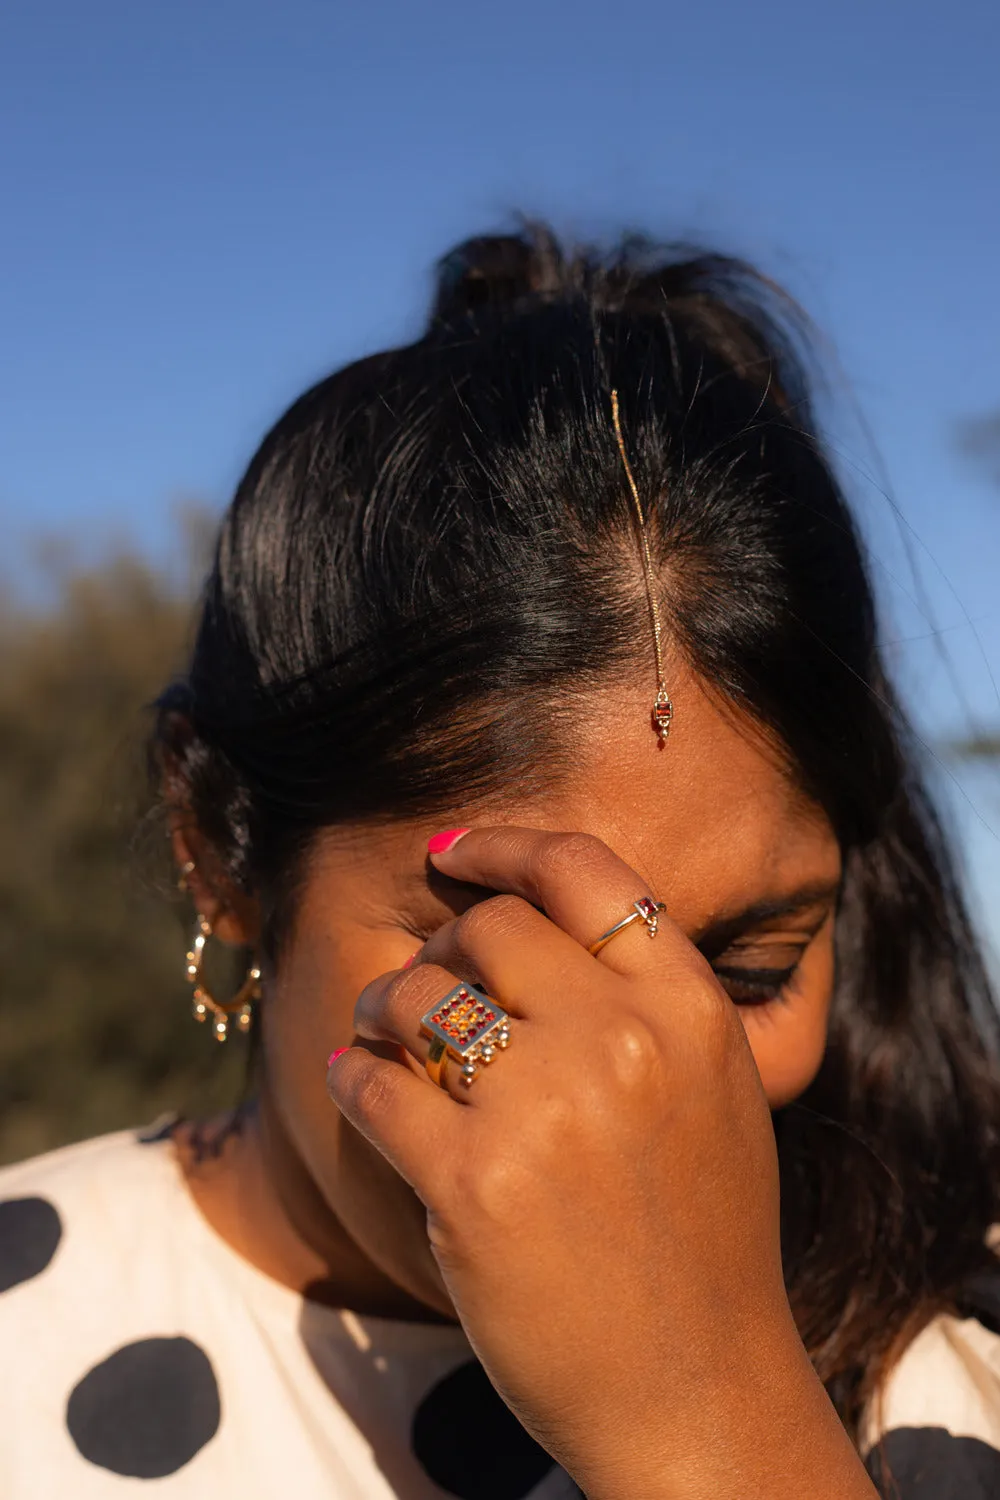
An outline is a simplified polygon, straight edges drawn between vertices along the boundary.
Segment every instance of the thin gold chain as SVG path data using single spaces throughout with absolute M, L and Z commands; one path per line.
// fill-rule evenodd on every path
M 611 390 L 611 397 L 613 422 L 619 450 L 638 518 L 645 583 L 653 631 L 658 690 L 663 693 L 667 692 L 663 670 L 661 638 L 662 634 L 660 614 L 654 591 L 654 576 L 645 515 L 626 450 L 620 421 L 618 395 L 617 390 Z

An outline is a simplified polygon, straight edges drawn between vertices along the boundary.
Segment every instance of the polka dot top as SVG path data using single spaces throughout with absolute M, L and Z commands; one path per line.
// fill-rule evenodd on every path
M 308 1302 L 254 1269 L 217 1236 L 192 1202 L 164 1132 L 140 1136 L 127 1132 L 84 1143 L 0 1172 L 0 1494 L 7 1500 L 102 1500 L 146 1491 L 153 1481 L 164 1500 L 270 1500 L 290 1494 L 297 1500 L 441 1500 L 580 1500 L 575 1484 L 524 1431 L 495 1394 L 459 1328 L 354 1316 Z M 913 1343 L 891 1380 L 884 1404 L 885 1434 L 868 1463 L 885 1494 L 907 1500 L 982 1500 L 1000 1491 L 1000 1287 L 985 1286 L 976 1318 L 939 1318 Z

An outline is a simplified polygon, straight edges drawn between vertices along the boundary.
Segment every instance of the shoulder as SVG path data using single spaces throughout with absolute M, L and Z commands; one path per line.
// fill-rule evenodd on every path
M 151 1169 L 154 1176 L 164 1174 L 164 1159 L 170 1156 L 172 1133 L 177 1123 L 177 1116 L 166 1116 L 147 1127 L 125 1130 L 85 1140 L 0 1168 L 0 1202 L 38 1187 L 47 1187 L 56 1192 L 75 1191 L 85 1184 L 89 1187 L 103 1186 L 112 1187 L 126 1180 L 130 1191 L 139 1180 L 149 1181 Z
M 64 1290 L 122 1285 L 121 1264 L 134 1261 L 135 1252 L 157 1236 L 165 1222 L 175 1219 L 184 1192 L 167 1133 L 125 1131 L 68 1147 L 0 1170 L 0 1323 L 14 1316 L 16 1309 L 44 1294 L 50 1308 Z
M 872 1415 L 867 1441 L 869 1469 L 882 1491 L 905 1500 L 980 1500 L 1000 1494 L 1000 1272 L 976 1284 L 964 1309 L 970 1316 L 942 1315 L 932 1320 L 909 1346 L 889 1376 L 878 1411 Z
M 175 1159 L 172 1140 L 163 1132 L 120 1132 L 0 1170 L 0 1493 L 14 1495 L 77 1493 L 91 1471 L 79 1459 L 118 1475 L 149 1479 L 173 1472 L 213 1436 L 219 1424 L 219 1384 L 200 1331 L 221 1279 L 202 1250 L 204 1235 Z
M 155 1129 L 148 1132 L 125 1131 L 70 1146 L 0 1170 L 0 1291 L 42 1274 L 59 1253 L 70 1221 L 76 1219 L 75 1229 L 98 1229 L 105 1239 L 121 1221 L 134 1222 L 137 1207 L 149 1208 L 153 1200 L 169 1198 L 177 1191 L 178 1180 L 165 1130 Z

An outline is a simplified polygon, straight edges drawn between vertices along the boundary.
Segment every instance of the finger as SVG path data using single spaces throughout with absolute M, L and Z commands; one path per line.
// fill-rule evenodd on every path
M 482 988 L 515 1016 L 538 1018 L 551 1007 L 564 1004 L 568 986 L 578 990 L 588 979 L 590 959 L 578 942 L 522 897 L 504 894 L 480 901 L 436 930 L 416 956 L 415 976 L 426 966 L 436 966 Z
M 460 1103 L 476 1102 L 470 1085 L 508 1043 L 505 1036 L 502 1041 L 494 1035 L 506 1022 L 507 1014 L 503 1006 L 434 964 L 380 976 L 364 988 L 355 1007 L 354 1023 L 357 1034 L 372 1041 L 398 1043 L 426 1070 L 434 1040 L 449 1043 L 449 1054 L 442 1058 L 438 1049 L 439 1077 L 427 1075 L 430 1085 L 444 1088 Z M 472 1061 L 473 1074 L 463 1075 L 463 1062 Z M 455 1054 L 469 1051 L 468 1060 Z M 422 1029 L 426 1017 L 429 1035 Z
M 332 1101 L 349 1121 L 411 1186 L 425 1204 L 429 1202 L 436 1183 L 448 1175 L 448 1163 L 457 1146 L 461 1150 L 461 1116 L 456 1114 L 457 1105 L 446 1091 L 428 1085 L 400 1063 L 373 1054 L 360 1044 L 347 1049 L 332 1061 L 327 1071 L 327 1091 Z
M 444 849 L 428 850 L 434 867 L 458 880 L 515 894 L 542 910 L 557 925 L 586 949 L 623 918 L 634 914 L 633 902 L 653 896 L 633 869 L 598 838 L 584 833 L 559 833 L 512 827 L 471 829 Z M 668 950 L 685 955 L 691 944 L 661 912 L 656 927 L 658 942 L 650 943 L 651 928 L 638 917 L 600 952 L 601 962 L 628 975 L 661 964 Z

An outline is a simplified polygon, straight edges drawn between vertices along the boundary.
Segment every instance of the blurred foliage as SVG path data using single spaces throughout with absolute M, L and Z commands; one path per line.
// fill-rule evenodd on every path
M 961 451 L 987 473 L 994 483 L 1000 484 L 1000 410 L 970 419 L 961 424 L 958 430 L 958 443 Z
M 238 1038 L 222 1046 L 191 1019 L 189 993 L 182 971 L 191 910 L 176 890 L 165 835 L 146 784 L 145 748 L 150 702 L 183 661 L 209 519 L 190 512 L 186 528 L 191 568 L 170 571 L 122 551 L 89 568 L 64 557 L 49 557 L 46 604 L 5 604 L 0 620 L 0 1161 L 14 1160 L 93 1134 L 151 1120 L 166 1110 L 209 1111 L 235 1103 L 242 1088 L 247 1048 Z
M 981 731 L 954 743 L 953 751 L 964 759 L 975 761 L 1000 761 L 1000 732 L 991 732 Z
M 975 463 L 996 485 L 1000 487 L 1000 411 L 993 411 L 968 420 L 960 425 L 957 434 L 958 445 L 961 452 Z M 1000 765 L 1000 729 L 987 728 L 969 733 L 965 738 L 955 741 L 950 748 L 957 757 L 974 761 L 984 761 Z

